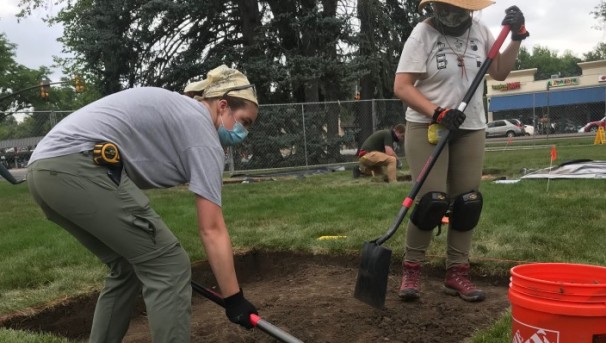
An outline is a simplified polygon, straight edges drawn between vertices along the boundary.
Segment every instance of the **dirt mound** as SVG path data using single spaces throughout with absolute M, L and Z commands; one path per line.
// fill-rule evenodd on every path
M 442 342 L 462 342 L 477 330 L 489 326 L 509 305 L 507 297 L 507 281 L 486 277 L 474 276 L 473 280 L 487 292 L 487 299 L 480 303 L 467 303 L 459 298 L 444 294 L 441 288 L 444 270 L 424 269 L 422 295 L 421 301 L 410 303 L 401 302 L 396 296 L 400 278 L 399 261 L 393 261 L 385 307 L 382 311 L 375 309 L 353 298 L 359 256 L 332 256 L 283 253 L 253 252 L 236 258 L 240 282 L 248 299 L 258 307 L 261 317 L 305 342 L 365 342 Z M 34 314 L 15 315 L 3 321 L 2 326 L 18 329 L 51 332 L 74 339 L 86 338 L 91 322 L 97 293 L 52 305 Z M 192 326 L 192 342 L 276 342 L 270 336 L 259 330 L 244 330 L 228 321 L 222 308 L 194 292 Z M 143 305 L 141 301 L 132 319 L 125 343 L 151 342 Z M 193 265 L 193 279 L 209 288 L 215 284 L 206 262 Z

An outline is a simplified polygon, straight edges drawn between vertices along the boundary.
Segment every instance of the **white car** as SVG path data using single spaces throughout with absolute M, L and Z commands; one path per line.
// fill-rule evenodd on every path
M 486 132 L 486 137 L 500 137 L 498 136 L 506 137 L 510 137 L 521 136 L 525 135 L 524 127 L 519 120 L 515 119 L 507 120 L 509 119 L 502 119 L 493 121 L 487 123 Z
M 525 135 L 529 136 L 530 135 L 534 135 L 534 126 L 530 125 L 524 125 Z

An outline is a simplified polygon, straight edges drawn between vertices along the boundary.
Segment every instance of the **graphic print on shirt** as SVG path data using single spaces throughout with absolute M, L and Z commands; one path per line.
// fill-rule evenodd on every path
M 448 63 L 447 62 L 446 57 L 444 52 L 445 44 L 438 40 L 437 45 L 436 62 L 438 70 L 446 68 Z
M 452 47 L 448 46 L 453 52 L 457 57 L 457 67 L 463 67 L 464 59 L 470 57 L 474 59 L 478 68 L 481 67 L 482 61 L 481 56 L 473 52 L 479 51 L 478 40 L 474 38 L 470 38 L 467 44 L 465 44 L 465 41 L 458 38 L 457 37 Z M 436 44 L 437 49 L 436 58 L 436 66 L 438 70 L 447 68 L 448 63 L 447 62 L 446 53 L 443 51 L 447 48 L 447 43 L 438 40 Z
M 463 40 L 456 38 L 454 43 L 452 46 L 444 36 L 444 43 L 441 38 L 436 42 L 437 51 L 436 58 L 437 68 L 438 70 L 443 69 L 447 67 L 446 53 L 443 51 L 447 48 L 451 50 L 456 55 L 457 65 L 459 67 L 464 67 L 463 63 L 464 63 L 465 54 L 468 47 L 468 44 Z M 477 44 L 476 47 L 477 50 Z
M 470 50 L 473 52 L 477 52 L 479 48 L 478 47 L 478 43 L 477 39 L 473 38 L 471 38 L 469 43 L 470 45 Z M 480 68 L 482 63 L 482 59 L 478 54 L 474 53 L 472 53 L 475 59 L 477 68 Z

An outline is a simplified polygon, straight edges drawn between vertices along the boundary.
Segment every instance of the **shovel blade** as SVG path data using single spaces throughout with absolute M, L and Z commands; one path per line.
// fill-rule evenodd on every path
M 360 262 L 354 294 L 355 298 L 376 308 L 381 309 L 384 307 L 391 256 L 392 253 L 390 249 L 384 248 L 374 242 L 365 242 L 362 249 Z

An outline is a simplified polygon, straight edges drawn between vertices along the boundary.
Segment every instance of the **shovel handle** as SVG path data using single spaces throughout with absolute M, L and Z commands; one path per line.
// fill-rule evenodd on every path
M 255 314 L 250 314 L 250 320 L 253 325 L 254 326 L 269 334 L 273 337 L 283 342 L 288 343 L 303 343 L 302 341 L 295 337 L 291 335 Z
M 377 245 L 381 245 L 395 234 L 399 226 L 403 220 L 407 212 L 414 202 L 415 198 L 419 192 L 435 162 L 449 140 L 452 132 L 449 129 L 446 134 L 441 138 L 426 162 L 423 168 L 419 174 L 410 192 L 403 202 L 400 210 L 386 234 L 375 241 Z M 490 50 L 485 61 L 484 61 L 457 109 L 464 112 L 468 104 L 488 70 L 492 61 L 499 51 L 499 50 L 510 31 L 510 25 L 504 25 L 501 31 Z
M 255 327 L 284 343 L 304 343 L 302 341 L 267 321 L 255 314 L 250 314 L 250 323 Z M 194 281 L 191 281 L 192 289 L 222 307 L 225 307 L 223 297 L 217 293 L 201 285 Z
M 14 178 L 14 177 L 1 162 L 0 165 L 0 175 L 3 177 L 12 184 L 16 185 L 25 181 L 25 179 L 19 180 L 19 181 Z

